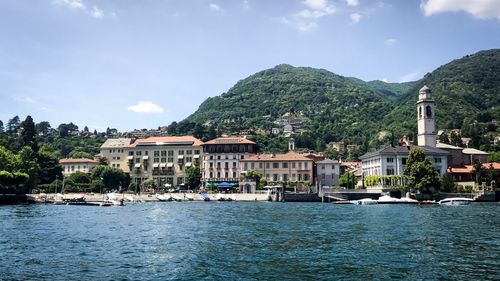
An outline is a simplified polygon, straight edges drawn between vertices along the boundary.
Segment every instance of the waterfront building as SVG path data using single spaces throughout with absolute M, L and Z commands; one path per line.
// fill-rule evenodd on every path
M 108 139 L 101 145 L 100 152 L 100 156 L 107 159 L 111 167 L 118 168 L 122 170 L 126 173 L 130 173 L 127 159 L 129 146 L 135 140 L 130 138 L 117 138 L 115 139 Z
M 308 181 L 313 184 L 313 160 L 293 151 L 290 151 L 285 154 L 258 154 L 245 159 L 241 160 L 241 173 L 244 174 L 251 170 L 256 170 L 262 177 L 264 179 L 269 182 L 301 182 Z
M 63 169 L 63 174 L 64 176 L 68 176 L 76 172 L 89 173 L 90 173 L 93 168 L 99 164 L 99 162 L 95 160 L 91 159 L 83 158 L 75 159 L 69 158 L 65 158 L 67 159 L 60 159 L 59 162 Z
M 475 186 L 474 176 L 473 178 L 474 169 L 473 165 L 465 165 L 460 167 L 449 167 L 448 172 L 453 178 L 455 182 L 459 185 L 464 186 Z M 494 191 L 500 181 L 500 163 L 491 162 L 489 163 L 482 163 L 482 168 L 488 171 L 491 175 L 493 182 L 484 182 L 485 186 L 490 186 Z
M 215 185 L 223 182 L 227 182 L 237 184 L 240 179 L 240 161 L 254 155 L 258 152 L 258 146 L 254 141 L 241 137 L 220 137 L 204 143 L 203 148 L 202 181 L 206 184 L 204 185 L 211 184 Z
M 467 165 L 471 165 L 478 161 L 484 163 L 488 161 L 488 153 L 477 149 L 471 148 L 465 148 L 442 143 L 437 143 L 436 147 L 442 150 L 448 151 L 450 154 L 448 161 L 449 166 L 454 167 L 463 167 Z
M 435 167 L 437 172 L 442 175 L 447 172 L 449 152 L 436 147 L 435 112 L 435 103 L 431 96 L 431 91 L 426 85 L 419 90 L 419 99 L 416 104 L 417 108 L 418 140 L 418 147 L 422 148 L 426 156 L 430 158 Z M 360 157 L 362 164 L 362 172 L 363 176 L 402 176 L 410 150 L 411 146 L 395 146 L 385 147 L 373 152 L 369 152 Z
M 316 163 L 316 178 L 318 183 L 320 187 L 325 186 L 338 186 L 339 184 L 340 164 L 337 160 L 325 159 Z
M 127 162 L 130 173 L 131 180 L 139 185 L 146 180 L 153 179 L 157 187 L 172 186 L 178 186 L 185 183 L 186 171 L 190 166 L 200 166 L 203 147 L 203 142 L 195 137 L 189 136 L 171 136 L 169 137 L 151 137 L 144 139 L 139 139 L 131 143 L 127 148 Z

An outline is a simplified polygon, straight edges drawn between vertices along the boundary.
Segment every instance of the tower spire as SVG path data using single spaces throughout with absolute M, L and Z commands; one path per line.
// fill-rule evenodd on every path
M 419 91 L 419 98 L 417 102 L 418 133 L 418 146 L 425 146 L 436 147 L 435 117 L 435 102 L 431 96 L 431 89 L 424 85 Z

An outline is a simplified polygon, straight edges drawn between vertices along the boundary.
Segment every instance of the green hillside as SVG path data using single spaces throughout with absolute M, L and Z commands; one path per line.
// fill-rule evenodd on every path
M 356 78 L 344 77 L 322 69 L 281 65 L 257 73 L 236 83 L 227 93 L 208 99 L 200 105 L 199 109 L 186 119 L 175 126 L 179 133 L 186 133 L 194 128 L 199 131 L 202 123 L 209 127 L 216 127 L 219 133 L 234 133 L 246 129 L 260 129 L 269 130 L 274 127 L 283 128 L 281 121 L 286 120 L 285 114 L 291 110 L 295 119 L 300 120 L 302 132 L 295 135 L 298 147 L 314 150 L 321 150 L 328 142 L 342 140 L 349 143 L 361 145 L 360 153 L 372 147 L 376 147 L 388 140 L 376 140 L 381 131 L 392 131 L 393 139 L 406 135 L 412 136 L 416 133 L 415 104 L 419 89 L 425 84 L 431 88 L 437 104 L 437 129 L 463 128 L 466 133 L 472 130 L 482 134 L 497 130 L 495 120 L 500 120 L 498 107 L 500 98 L 500 49 L 480 52 L 451 62 L 442 66 L 418 81 L 403 83 L 386 83 L 382 81 L 374 81 L 366 82 Z M 469 128 L 474 122 L 477 128 Z M 480 121 L 477 125 L 474 120 Z

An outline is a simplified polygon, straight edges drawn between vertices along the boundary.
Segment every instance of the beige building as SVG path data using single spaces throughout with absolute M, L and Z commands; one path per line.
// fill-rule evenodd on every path
M 107 139 L 103 145 L 101 146 L 100 151 L 101 156 L 107 159 L 111 167 L 122 169 L 125 173 L 129 173 L 129 168 L 127 159 L 129 147 L 134 140 L 130 138 L 119 138 L 115 139 Z
M 89 173 L 90 173 L 93 168 L 98 165 L 99 162 L 91 159 L 82 158 L 78 159 L 74 159 L 69 158 L 65 159 L 60 159 L 59 162 L 61 165 L 63 169 L 63 174 L 64 176 L 68 176 L 76 172 Z
M 261 154 L 252 156 L 246 159 L 241 160 L 241 173 L 245 174 L 250 170 L 256 170 L 267 182 L 292 182 L 313 181 L 313 168 L 314 164 L 313 160 L 293 151 L 290 151 L 285 154 Z
M 153 179 L 157 187 L 168 185 L 175 186 L 185 183 L 186 171 L 190 166 L 200 166 L 203 147 L 203 142 L 195 137 L 189 136 L 172 136 L 170 137 L 151 137 L 144 139 L 139 139 L 132 143 L 125 149 L 127 152 L 127 164 L 132 182 L 136 182 L 139 185 L 147 179 Z
M 256 143 L 248 139 L 241 137 L 221 137 L 204 143 L 203 147 L 204 157 L 203 155 L 202 176 L 203 183 L 209 183 L 214 184 L 222 182 L 239 182 L 240 178 L 240 161 L 256 154 L 258 150 Z

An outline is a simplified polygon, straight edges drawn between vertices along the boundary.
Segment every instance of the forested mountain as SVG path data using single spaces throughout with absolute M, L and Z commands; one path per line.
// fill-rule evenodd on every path
M 415 105 L 418 95 L 418 91 L 424 84 L 429 86 L 437 103 L 437 129 L 458 129 L 469 126 L 478 120 L 481 133 L 497 129 L 494 120 L 499 120 L 500 80 L 500 49 L 479 52 L 451 62 L 426 75 L 419 81 L 403 83 L 386 83 L 382 81 L 374 81 L 366 82 L 356 78 L 344 77 L 322 69 L 281 65 L 257 73 L 236 83 L 227 93 L 208 99 L 200 105 L 199 109 L 185 120 L 175 125 L 187 131 L 194 126 L 202 124 L 216 126 L 219 132 L 234 133 L 244 129 L 262 129 L 267 130 L 276 127 L 283 115 L 290 111 L 294 112 L 294 117 L 303 121 L 303 128 L 306 132 L 296 136 L 299 147 L 319 150 L 329 141 L 341 140 L 361 145 L 364 150 L 381 144 L 377 141 L 380 131 L 392 131 L 393 139 L 406 135 L 413 136 L 416 132 Z M 493 122 L 487 130 L 488 122 Z

